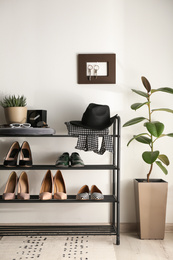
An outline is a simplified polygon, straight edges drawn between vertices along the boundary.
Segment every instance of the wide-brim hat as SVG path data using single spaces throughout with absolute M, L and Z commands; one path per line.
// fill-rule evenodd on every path
M 70 123 L 76 126 L 77 126 L 89 129 L 98 130 L 103 130 L 111 126 L 115 119 L 116 115 L 114 117 L 110 117 L 110 111 L 109 107 L 110 106 L 91 103 L 90 103 L 86 109 L 82 117 L 82 120 L 80 121 L 70 121 Z

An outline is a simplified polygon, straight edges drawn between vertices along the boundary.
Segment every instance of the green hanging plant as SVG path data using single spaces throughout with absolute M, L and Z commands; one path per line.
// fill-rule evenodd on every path
M 146 100 L 146 101 L 142 103 L 135 103 L 131 105 L 131 109 L 136 111 L 137 110 L 144 106 L 148 107 L 148 117 L 137 117 L 130 120 L 126 122 L 123 126 L 124 127 L 131 126 L 144 121 L 146 122 L 143 125 L 146 132 L 141 133 L 133 136 L 129 141 L 127 145 L 127 146 L 134 140 L 135 140 L 141 143 L 146 144 L 149 146 L 149 151 L 144 151 L 142 155 L 143 160 L 148 164 L 150 164 L 150 167 L 149 172 L 147 175 L 147 180 L 149 183 L 149 179 L 153 168 L 153 164 L 156 163 L 160 168 L 163 172 L 164 174 L 168 174 L 167 168 L 164 166 L 168 166 L 170 163 L 168 158 L 166 155 L 162 154 L 158 150 L 154 150 L 154 143 L 159 139 L 166 136 L 171 137 L 173 137 L 173 133 L 163 134 L 164 129 L 164 125 L 162 122 L 158 121 L 153 121 L 152 118 L 152 114 L 156 111 L 162 111 L 170 113 L 173 113 L 173 110 L 167 108 L 163 108 L 151 109 L 151 97 L 154 93 L 159 92 L 164 92 L 169 94 L 173 94 L 173 89 L 165 87 L 165 88 L 152 89 L 150 84 L 148 80 L 144 77 L 141 77 L 142 82 L 146 92 L 133 89 L 131 90 L 135 93 L 147 99 Z

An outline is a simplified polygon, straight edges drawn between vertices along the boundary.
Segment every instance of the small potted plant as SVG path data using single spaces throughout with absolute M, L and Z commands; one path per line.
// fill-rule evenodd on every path
M 133 92 L 141 96 L 146 99 L 145 102 L 135 103 L 131 105 L 131 109 L 136 111 L 136 110 L 142 108 L 140 107 L 146 106 L 148 113 L 147 117 L 143 116 L 134 118 L 125 123 L 123 127 L 131 126 L 139 123 L 144 122 L 142 126 L 143 129 L 142 132 L 135 135 L 131 138 L 127 145 L 128 145 L 134 140 L 142 144 L 147 145 L 149 149 L 144 151 L 142 154 L 142 158 L 144 162 L 150 165 L 148 174 L 146 179 L 135 179 L 136 208 L 137 208 L 137 222 L 139 223 L 138 227 L 139 227 L 140 238 L 145 239 L 163 239 L 165 231 L 165 223 L 166 211 L 167 195 L 168 183 L 161 179 L 152 179 L 150 178 L 153 168 L 154 163 L 162 170 L 164 174 L 168 173 L 166 166 L 170 165 L 168 157 L 164 154 L 162 154 L 159 150 L 155 150 L 155 144 L 162 138 L 166 136 L 173 137 L 173 133 L 164 134 L 164 124 L 159 121 L 153 121 L 152 116 L 155 111 L 162 111 L 170 113 L 173 113 L 173 110 L 166 108 L 155 108 L 155 109 L 151 107 L 152 104 L 151 99 L 152 95 L 158 92 L 165 92 L 163 93 L 173 94 L 173 89 L 165 87 L 164 88 L 152 89 L 150 83 L 145 77 L 141 77 L 145 92 L 143 91 L 132 89 Z
M 7 122 L 7 124 L 16 123 L 24 123 L 26 122 L 27 114 L 26 99 L 23 95 L 21 96 L 18 95 L 17 97 L 14 95 L 9 95 L 8 97 L 4 97 L 2 101 L 0 101 L 0 105 L 4 108 L 5 117 Z

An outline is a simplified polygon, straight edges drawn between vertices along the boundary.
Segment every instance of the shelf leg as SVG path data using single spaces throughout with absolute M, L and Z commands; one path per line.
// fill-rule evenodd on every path
M 116 235 L 113 240 L 113 244 L 116 245 L 120 245 L 120 236 L 118 235 Z
M 120 245 L 120 236 L 118 234 L 116 237 L 116 245 Z

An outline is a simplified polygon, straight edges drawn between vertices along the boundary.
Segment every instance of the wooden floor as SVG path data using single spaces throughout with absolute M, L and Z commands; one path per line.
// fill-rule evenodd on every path
M 165 239 L 163 240 L 140 240 L 136 234 L 127 233 L 129 234 L 123 233 L 122 232 L 120 238 L 121 242 L 120 246 L 114 246 L 115 251 L 116 255 L 116 260 L 121 260 L 125 259 L 130 260 L 169 260 L 173 260 L 173 233 L 168 231 L 165 235 Z

